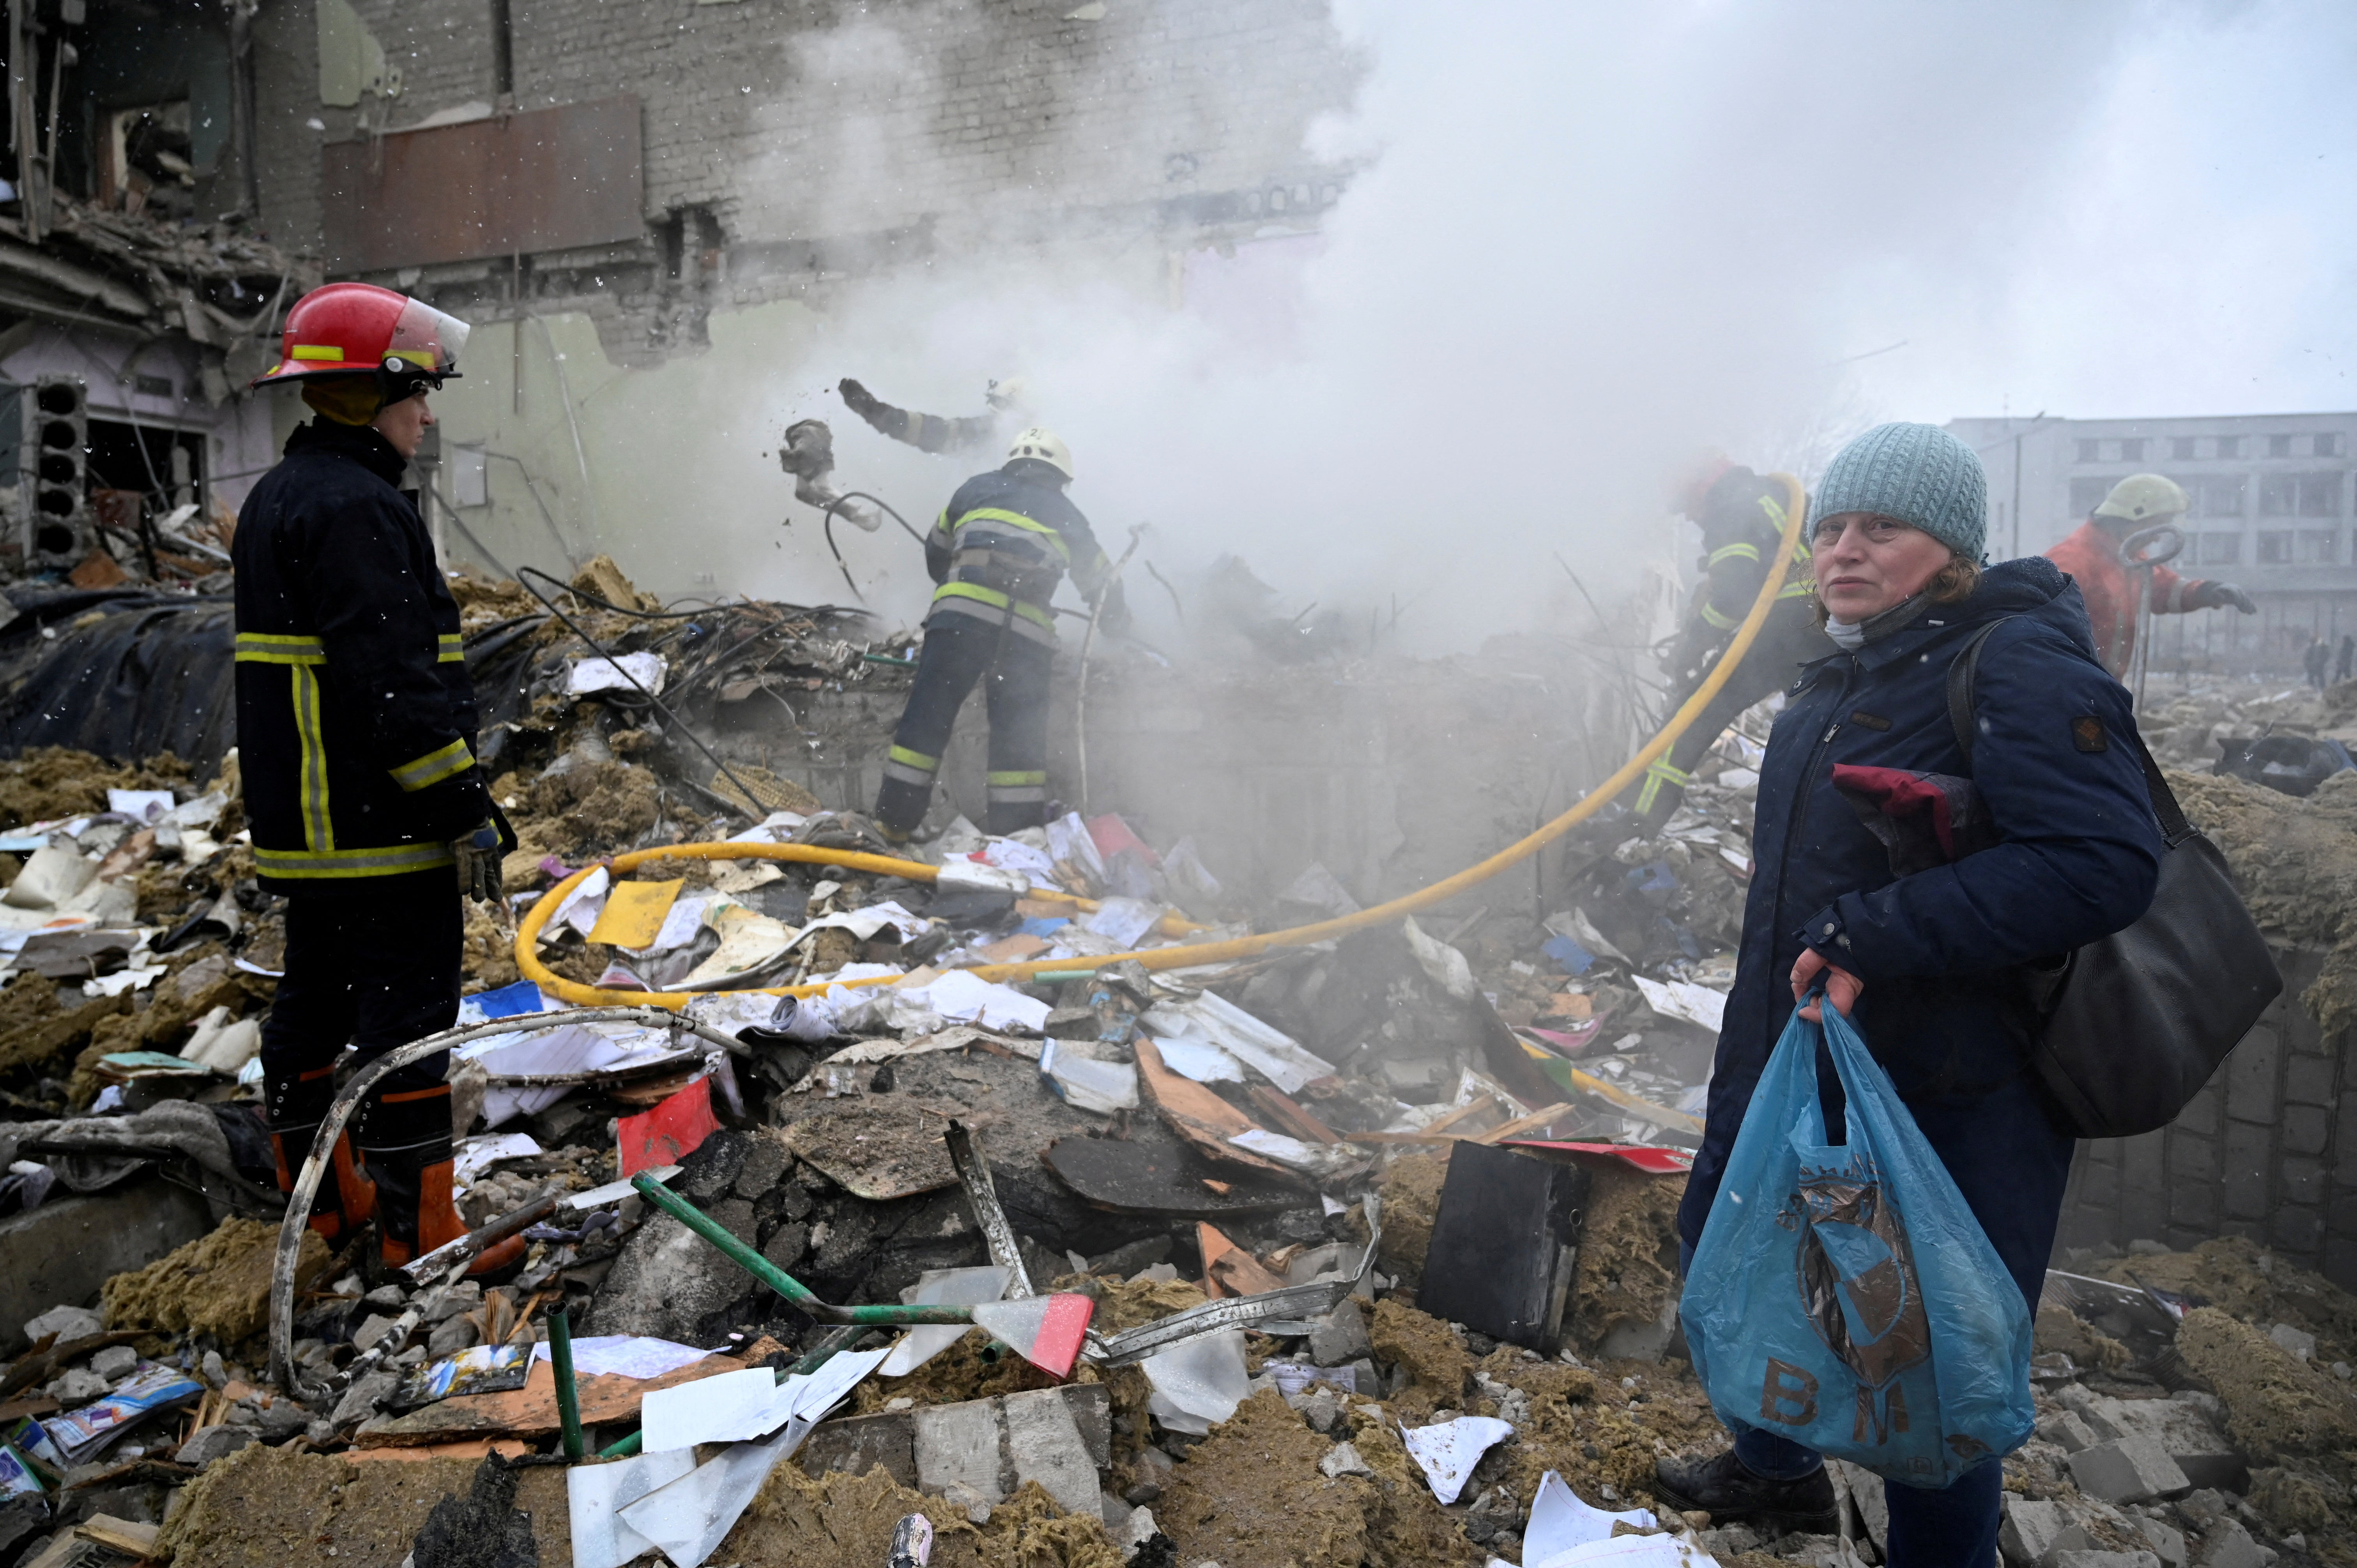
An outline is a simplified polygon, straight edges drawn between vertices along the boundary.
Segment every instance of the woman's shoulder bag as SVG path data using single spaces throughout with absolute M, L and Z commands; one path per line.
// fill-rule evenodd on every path
M 2155 896 L 2147 912 L 2128 928 L 2068 953 L 2054 967 L 2032 966 L 2029 976 L 2045 1024 L 2033 1052 L 2035 1066 L 2081 1138 L 2137 1135 L 2170 1123 L 2284 988 L 2282 978 L 2216 847 L 2188 821 L 2139 735 L 2132 734 L 2165 843 Z M 2003 618 L 1979 628 L 1961 649 L 1948 670 L 1946 694 L 1951 721 L 1968 764 L 1974 749 L 1974 676 L 1982 645 Z

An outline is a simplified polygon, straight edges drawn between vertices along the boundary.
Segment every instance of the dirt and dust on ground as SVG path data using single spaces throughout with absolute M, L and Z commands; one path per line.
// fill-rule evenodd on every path
M 0 764 L 0 824 L 27 825 L 100 813 L 108 810 L 108 789 L 188 789 L 195 782 L 189 767 L 169 753 L 135 764 L 111 763 L 88 753 L 63 747 L 38 747 Z
M 1582 1342 L 1602 1346 L 1617 1328 L 1658 1324 L 1682 1291 L 1675 1215 L 1685 1188 L 1684 1178 L 1648 1176 L 1626 1169 L 1602 1168 L 1592 1173 L 1587 1211 L 1583 1218 L 1579 1253 L 1575 1263 L 1570 1312 L 1575 1336 Z
M 1107 1537 L 1101 1521 L 1064 1511 L 1034 1482 L 1027 1482 L 978 1526 L 940 1499 L 899 1485 L 882 1470 L 811 1477 L 791 1463 L 779 1466 L 715 1557 L 750 1568 L 868 1568 L 889 1560 L 894 1528 L 907 1514 L 924 1513 L 934 1528 L 931 1565 L 947 1568 L 1121 1568 L 1125 1555 Z

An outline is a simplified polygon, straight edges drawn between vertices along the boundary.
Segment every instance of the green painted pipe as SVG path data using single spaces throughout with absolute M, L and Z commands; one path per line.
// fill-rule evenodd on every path
M 650 1202 L 666 1211 L 800 1310 L 823 1322 L 861 1325 L 972 1324 L 971 1306 L 882 1305 L 840 1306 L 823 1303 L 800 1283 L 700 1210 L 642 1172 L 632 1178 L 632 1187 Z
M 601 1459 L 620 1459 L 636 1455 L 641 1449 L 643 1435 L 642 1430 L 633 1432 L 600 1451 L 597 1457 Z
M 568 1463 L 579 1463 L 585 1458 L 585 1441 L 580 1419 L 577 1383 L 575 1376 L 568 1314 L 561 1308 L 548 1314 L 549 1342 L 561 1427 L 563 1450 Z

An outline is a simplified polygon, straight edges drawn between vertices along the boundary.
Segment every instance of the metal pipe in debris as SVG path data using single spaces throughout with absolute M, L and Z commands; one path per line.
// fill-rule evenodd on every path
M 548 1314 L 549 1346 L 554 1378 L 564 1454 L 569 1463 L 581 1463 L 586 1453 L 573 1358 L 568 1313 L 561 1308 Z

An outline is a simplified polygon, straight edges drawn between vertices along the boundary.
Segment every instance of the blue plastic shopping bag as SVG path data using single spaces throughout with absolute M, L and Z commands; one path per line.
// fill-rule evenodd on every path
M 1849 1022 L 1827 1004 L 1822 1031 L 1846 1095 L 1846 1144 L 1828 1144 L 1818 1094 L 1816 1051 L 1821 1028 L 1794 1015 L 1755 1090 L 1692 1262 L 1680 1310 L 1694 1364 L 1720 1418 L 1732 1429 L 1760 1428 L 1910 1485 L 1943 1487 L 1971 1467 L 2011 1451 L 2030 1434 L 2035 1414 L 2028 1380 L 2033 1325 L 2020 1294 L 1952 1179 Z

